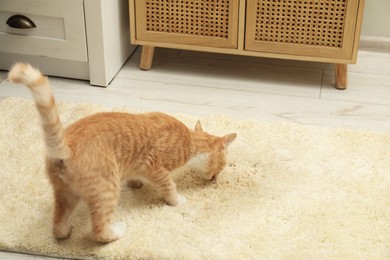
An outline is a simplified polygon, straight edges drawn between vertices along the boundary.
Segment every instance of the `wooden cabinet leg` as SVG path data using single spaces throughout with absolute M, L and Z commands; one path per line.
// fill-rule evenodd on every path
M 348 79 L 347 74 L 347 64 L 335 64 L 335 87 L 338 89 L 343 90 L 347 88 Z
M 153 58 L 154 52 L 154 46 L 148 46 L 144 45 L 146 46 L 142 46 L 142 51 L 140 65 L 140 69 L 145 70 L 150 70 L 152 65 Z

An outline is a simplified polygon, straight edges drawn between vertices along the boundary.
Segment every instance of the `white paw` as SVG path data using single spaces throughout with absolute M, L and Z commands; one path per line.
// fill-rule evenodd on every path
M 120 237 L 123 236 L 126 231 L 126 224 L 123 222 L 117 222 L 113 224 L 111 224 L 112 233 L 113 232 L 116 236 Z
M 187 200 L 186 199 L 185 197 L 179 194 L 178 195 L 178 206 L 185 204 Z

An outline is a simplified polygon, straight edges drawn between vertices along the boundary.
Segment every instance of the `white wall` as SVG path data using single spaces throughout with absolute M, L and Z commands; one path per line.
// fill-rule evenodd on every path
M 390 38 L 390 0 L 366 0 L 365 13 L 364 11 L 362 34 L 364 36 L 369 36 L 386 37 Z

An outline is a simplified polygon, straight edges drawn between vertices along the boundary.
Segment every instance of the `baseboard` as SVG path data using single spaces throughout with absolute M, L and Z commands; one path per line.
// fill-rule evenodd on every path
M 17 62 L 26 62 L 31 64 L 37 67 L 41 70 L 43 74 L 52 76 L 56 76 L 70 78 L 74 78 L 78 79 L 89 80 L 90 77 L 89 72 L 89 66 L 88 62 L 67 60 L 34 55 L 29 55 L 13 53 L 0 52 L 0 70 L 9 70 L 10 67 Z
M 360 45 L 359 49 L 362 50 L 368 50 L 382 52 L 390 52 L 390 38 L 384 37 L 368 36 L 362 35 L 360 39 Z

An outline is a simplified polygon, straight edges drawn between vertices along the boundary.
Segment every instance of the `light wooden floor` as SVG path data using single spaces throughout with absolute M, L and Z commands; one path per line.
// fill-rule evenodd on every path
M 87 82 L 60 78 L 50 78 L 57 100 L 72 102 L 91 102 L 111 107 L 124 106 L 144 111 L 182 112 L 199 116 L 218 113 L 225 114 L 237 119 L 252 119 L 277 122 L 292 122 L 329 127 L 341 127 L 381 131 L 390 131 L 390 53 L 363 51 L 359 53 L 358 64 L 349 66 L 349 89 L 342 91 L 333 88 L 334 78 L 333 66 L 328 64 L 257 58 L 164 49 L 156 49 L 152 71 L 142 71 L 138 69 L 140 49 L 133 55 L 122 69 L 108 88 L 92 87 Z M 6 72 L 0 72 L 0 97 L 10 96 L 30 98 L 30 94 L 24 87 L 12 85 L 5 79 Z M 31 256 L 5 253 L 0 253 L 0 259 L 27 259 Z

